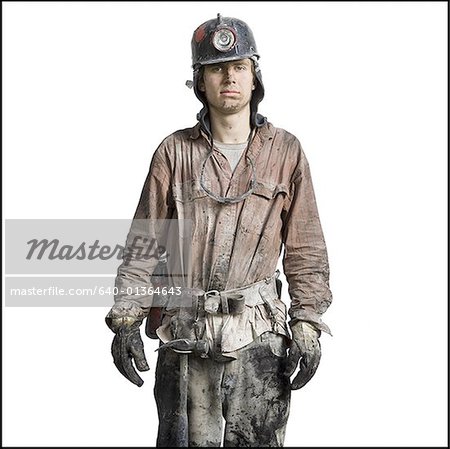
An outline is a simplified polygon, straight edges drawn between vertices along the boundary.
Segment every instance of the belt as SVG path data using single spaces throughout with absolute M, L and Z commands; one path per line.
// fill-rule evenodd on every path
M 278 269 L 273 275 L 256 282 L 243 287 L 223 291 L 215 290 L 205 291 L 201 289 L 193 288 L 182 288 L 182 299 L 178 298 L 175 304 L 167 305 L 167 310 L 176 309 L 186 307 L 192 307 L 193 303 L 204 302 L 204 311 L 211 314 L 237 314 L 241 313 L 245 310 L 245 306 L 253 307 L 262 304 L 266 304 L 269 308 L 272 314 L 276 314 L 276 310 L 273 301 L 278 298 L 276 286 L 276 281 L 280 273 Z

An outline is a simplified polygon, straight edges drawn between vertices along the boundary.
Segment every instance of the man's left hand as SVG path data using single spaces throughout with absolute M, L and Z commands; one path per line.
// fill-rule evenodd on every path
M 321 359 L 321 349 L 319 339 L 320 335 L 320 331 L 316 330 L 310 323 L 299 321 L 291 326 L 292 336 L 292 340 L 286 364 L 285 375 L 291 378 L 298 365 L 300 369 L 291 384 L 291 389 L 296 390 L 305 386 L 314 375 Z

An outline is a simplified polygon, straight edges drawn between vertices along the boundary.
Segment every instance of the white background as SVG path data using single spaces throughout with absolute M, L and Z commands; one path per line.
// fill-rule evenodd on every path
M 240 18 L 250 24 L 257 40 L 266 92 L 260 110 L 274 125 L 287 129 L 300 139 L 310 162 L 320 214 L 329 251 L 334 302 L 324 317 L 335 335 L 322 337 L 323 359 L 315 377 L 304 389 L 294 392 L 285 446 L 443 446 L 447 444 L 447 329 L 446 277 L 447 73 L 447 2 L 166 2 L 59 2 L 3 2 L 3 134 L 4 218 L 132 218 L 154 149 L 164 137 L 177 129 L 192 126 L 201 104 L 184 84 L 191 77 L 190 40 L 195 27 L 219 13 Z M 112 334 L 103 322 L 108 308 L 5 308 L 3 312 L 3 444 L 7 446 L 154 446 L 158 420 L 153 395 L 156 342 L 145 340 L 151 371 L 143 374 L 145 385 L 140 389 L 129 383 L 115 370 L 110 353 Z

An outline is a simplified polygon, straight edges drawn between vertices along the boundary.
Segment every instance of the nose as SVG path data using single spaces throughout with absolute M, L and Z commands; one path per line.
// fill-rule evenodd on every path
M 234 72 L 233 67 L 229 66 L 226 70 L 225 76 L 226 74 L 226 80 L 231 82 L 235 82 L 234 79 Z

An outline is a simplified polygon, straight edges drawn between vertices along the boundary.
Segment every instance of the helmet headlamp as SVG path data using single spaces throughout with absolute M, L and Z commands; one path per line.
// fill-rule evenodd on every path
M 233 31 L 229 28 L 221 28 L 214 32 L 212 39 L 213 46 L 218 50 L 222 52 L 226 52 L 233 48 L 236 42 L 236 37 Z

